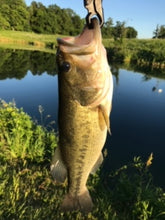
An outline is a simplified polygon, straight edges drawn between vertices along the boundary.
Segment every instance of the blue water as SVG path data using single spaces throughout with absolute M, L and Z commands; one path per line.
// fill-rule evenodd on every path
M 41 75 L 33 75 L 29 70 L 26 75 L 23 79 L 20 80 L 16 79 L 11 79 L 1 80 L 0 83 L 0 98 L 6 101 L 7 102 L 14 100 L 18 108 L 23 107 L 24 111 L 28 113 L 32 118 L 36 120 L 37 120 L 40 124 L 41 120 L 40 114 L 38 108 L 40 104 L 44 109 L 43 116 L 46 120 L 47 116 L 48 115 L 52 116 L 48 119 L 52 121 L 53 121 L 57 119 L 58 94 L 57 75 L 53 76 L 47 74 L 46 72 Z M 47 120 L 46 122 L 45 120 L 45 125 L 47 124 Z
M 165 169 L 165 80 L 152 77 L 147 77 L 143 74 L 131 71 L 120 69 L 117 77 L 113 76 L 114 82 L 114 89 L 113 104 L 111 118 L 111 126 L 112 136 L 108 136 L 106 144 L 108 151 L 107 165 L 106 169 L 110 170 L 115 169 L 133 160 L 133 156 L 141 156 L 143 160 L 146 160 L 152 151 L 154 155 L 154 160 L 151 169 L 154 175 L 154 180 L 157 185 L 164 186 L 165 182 L 164 167 Z M 57 76 L 48 75 L 46 71 L 39 75 L 33 75 L 29 69 L 25 74 L 25 77 L 20 80 L 13 78 L 0 80 L 0 98 L 8 102 L 9 101 L 15 100 L 17 107 L 23 107 L 24 111 L 31 115 L 32 119 L 36 119 L 40 122 L 40 114 L 37 106 L 42 105 L 44 109 L 44 113 L 45 120 L 47 115 L 51 115 L 50 121 L 56 120 L 55 128 L 57 128 L 58 93 Z M 45 125 L 49 122 L 48 121 L 44 121 Z
M 146 161 L 152 151 L 155 159 L 154 160 L 151 169 L 154 174 L 154 180 L 156 184 L 165 185 L 165 177 L 164 173 L 165 163 L 165 80 L 157 78 L 152 77 L 147 80 L 144 74 L 137 73 L 121 69 L 118 76 L 119 80 L 118 82 L 114 79 L 114 85 L 113 108 L 112 112 L 111 117 L 112 136 L 108 138 L 106 146 L 107 146 L 109 153 L 109 159 L 108 164 L 110 169 L 112 168 L 120 167 L 120 165 L 123 165 L 132 160 L 134 156 L 141 156 L 144 161 Z

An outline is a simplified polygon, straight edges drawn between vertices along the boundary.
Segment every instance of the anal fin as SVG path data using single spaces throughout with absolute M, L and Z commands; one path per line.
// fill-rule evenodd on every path
M 55 181 L 62 183 L 64 182 L 67 176 L 67 171 L 66 167 L 63 162 L 62 160 L 60 151 L 59 146 L 58 146 L 55 151 L 54 155 L 52 159 L 52 162 L 50 167 L 50 171 Z

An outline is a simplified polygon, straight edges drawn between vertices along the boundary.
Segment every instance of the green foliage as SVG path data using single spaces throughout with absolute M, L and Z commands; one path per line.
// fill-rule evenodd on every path
M 1 12 L 0 13 L 0 29 L 5 29 L 3 30 L 8 29 L 10 28 L 10 24 L 9 23 L 3 16 Z
M 132 163 L 125 165 L 113 173 L 109 175 L 106 180 L 106 184 L 111 194 L 112 208 L 114 208 L 118 217 L 120 215 L 119 219 L 145 220 L 150 219 L 165 219 L 165 212 L 163 211 L 165 207 L 165 194 L 161 188 L 157 188 L 153 185 L 152 180 L 152 176 L 149 171 L 149 166 L 152 164 L 147 161 L 146 163 L 142 162 L 141 157 L 135 157 Z
M 77 212 L 62 213 L 59 208 L 66 191 L 66 184 L 58 184 L 53 181 L 50 175 L 49 168 L 50 160 L 57 143 L 57 138 L 52 130 L 49 132 L 40 125 L 36 125 L 26 113 L 21 109 L 16 108 L 15 104 L 1 101 L 0 112 L 0 202 L 0 219 L 32 219 L 34 220 L 43 219 L 55 220 L 53 219 L 68 220 L 76 219 L 79 220 L 96 220 L 100 219 L 107 220 L 147 220 L 151 219 L 158 220 L 163 220 L 165 217 L 165 194 L 162 189 L 154 186 L 152 182 L 152 177 L 149 171 L 149 165 L 151 165 L 152 156 L 145 164 L 138 156 L 132 162 L 109 174 L 105 175 L 100 171 L 96 174 L 88 179 L 88 186 L 95 206 L 92 212 L 87 215 Z M 39 107 L 41 114 L 43 109 Z
M 148 40 L 150 41 L 143 40 L 139 41 L 138 44 L 136 42 L 135 49 L 132 54 L 131 59 L 131 63 L 134 64 L 141 66 L 148 66 L 153 68 L 158 68 L 163 69 L 165 66 L 165 42 L 161 40 L 157 40 L 156 39 L 152 40 Z
M 125 54 L 121 47 L 116 45 L 117 46 L 110 47 L 112 48 L 107 48 L 108 57 L 108 61 L 111 63 L 124 63 L 125 55 Z
M 122 42 L 109 40 L 105 39 L 107 40 L 103 40 L 103 44 L 104 43 L 107 50 L 108 58 L 110 63 L 114 62 L 123 63 L 130 63 L 132 66 L 137 67 L 144 68 L 142 67 L 147 67 L 149 72 L 158 72 L 155 70 L 160 69 L 158 70 L 163 71 L 165 68 L 165 41 L 160 39 L 143 40 L 131 39 L 123 39 L 123 41 Z
M 125 33 L 125 22 L 123 22 L 117 21 L 115 26 L 113 30 L 113 36 L 115 41 L 120 41 L 118 42 L 122 43 Z
M 1 0 L 1 5 L 0 12 L 2 15 L 4 19 L 3 23 L 2 24 L 3 29 L 9 29 L 9 28 L 13 30 L 18 30 L 23 31 L 21 30 L 26 30 L 26 31 L 30 29 L 29 22 L 29 13 L 27 10 L 27 8 L 25 2 L 22 0 L 13 1 L 11 0 Z
M 127 27 L 126 26 L 125 37 L 130 39 L 131 38 L 136 38 L 137 36 L 137 31 L 132 27 Z
M 136 38 L 138 33 L 137 32 L 134 28 L 129 26 L 130 27 L 126 27 L 125 24 L 125 22 L 123 22 L 117 21 L 115 26 L 113 23 L 113 19 L 112 18 L 108 18 L 103 27 L 102 28 L 102 32 L 103 38 L 114 38 L 115 41 L 119 41 L 121 44 L 123 40 L 123 38 Z
M 31 119 L 29 115 L 28 115 L 21 109 L 16 108 L 14 103 L 10 103 L 8 104 L 1 100 L 0 111 L 0 153 L 1 161 L 8 160 L 16 159 L 20 158 L 22 160 L 29 160 L 39 162 L 43 161 L 47 157 L 51 155 L 53 149 L 56 145 L 56 140 L 55 136 L 52 132 L 48 132 L 41 126 L 34 123 Z
M 102 28 L 102 32 L 103 38 L 112 38 L 113 36 L 113 19 L 112 18 L 108 18 L 103 27 Z
M 32 31 L 39 33 L 44 33 L 46 32 L 47 24 L 48 26 L 47 21 L 47 16 L 46 7 L 41 3 L 32 2 L 30 9 L 30 22 Z
M 1 4 L 0 11 L 0 29 L 22 31 L 33 31 L 37 33 L 45 33 L 58 34 L 75 35 L 79 34 L 82 29 L 84 22 L 84 20 L 80 18 L 80 16 L 70 9 L 62 9 L 56 5 L 52 5 L 45 7 L 42 3 L 33 1 L 28 8 L 23 0 L 14 1 L 12 0 L 1 0 L 0 3 Z
M 78 35 L 82 31 L 85 21 L 71 9 L 62 9 L 58 6 L 56 4 L 50 5 L 47 7 L 40 2 L 32 1 L 31 5 L 28 8 L 23 0 L 14 1 L 12 0 L 1 0 L 0 17 L 0 29 L 10 30 L 25 31 L 33 31 L 37 33 L 42 33 L 46 34 L 51 33 L 51 34 L 74 35 Z M 117 21 L 115 26 L 113 26 L 113 22 L 112 18 L 108 18 L 104 25 L 102 29 L 103 37 L 108 38 L 122 39 L 123 37 L 130 38 L 135 38 L 137 34 L 136 30 L 131 27 L 125 28 L 125 22 L 121 22 Z

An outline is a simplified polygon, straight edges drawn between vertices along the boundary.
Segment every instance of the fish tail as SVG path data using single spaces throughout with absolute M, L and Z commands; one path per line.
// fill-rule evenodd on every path
M 73 196 L 68 193 L 65 197 L 61 206 L 61 210 L 65 212 L 68 211 L 73 211 L 78 210 L 84 213 L 88 213 L 92 210 L 93 204 L 92 200 L 88 191 L 87 189 L 83 194 L 79 195 Z

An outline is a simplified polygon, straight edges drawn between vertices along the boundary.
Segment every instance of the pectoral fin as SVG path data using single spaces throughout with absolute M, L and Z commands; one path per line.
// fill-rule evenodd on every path
M 50 165 L 50 170 L 53 177 L 57 182 L 59 182 L 63 183 L 65 180 L 67 176 L 67 170 L 62 160 L 60 150 L 58 146 L 55 151 L 55 153 L 53 157 L 51 167 Z
M 95 174 L 98 169 L 102 163 L 103 161 L 103 157 L 102 152 L 99 157 L 93 167 L 91 171 L 91 174 Z
M 107 127 L 107 129 L 110 135 L 111 135 L 110 124 L 109 116 L 107 112 L 106 107 L 102 105 L 99 105 L 99 109 L 101 112 L 103 116 L 105 123 Z

